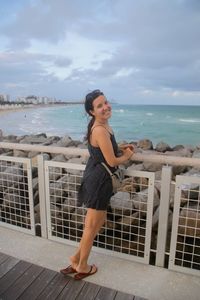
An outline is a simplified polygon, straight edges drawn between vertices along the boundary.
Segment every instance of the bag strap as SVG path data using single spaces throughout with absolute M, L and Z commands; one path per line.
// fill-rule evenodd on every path
M 113 176 L 113 174 L 104 162 L 101 162 L 101 163 L 110 175 L 111 176 Z

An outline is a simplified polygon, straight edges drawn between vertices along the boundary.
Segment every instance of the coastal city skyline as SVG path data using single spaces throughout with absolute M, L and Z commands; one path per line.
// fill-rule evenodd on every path
M 9 100 L 14 100 L 21 96 L 36 95 L 62 101 L 82 101 L 86 93 L 94 89 L 99 88 L 104 91 L 109 100 L 124 104 L 200 105 L 200 44 L 199 37 L 200 3 L 196 0 L 179 0 L 161 1 L 157 0 L 141 1 L 120 0 L 96 1 L 79 1 L 28 0 L 8 1 L 3 0 L 1 4 L 0 34 L 1 38 L 0 53 L 0 94 L 9 96 Z

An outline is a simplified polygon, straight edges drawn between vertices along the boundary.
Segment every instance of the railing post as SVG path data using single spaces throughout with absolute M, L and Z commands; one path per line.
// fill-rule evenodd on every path
M 46 201 L 45 184 L 44 159 L 43 155 L 39 155 L 37 156 L 38 166 L 38 174 L 39 190 L 39 194 L 40 212 L 41 232 L 41 236 L 45 238 L 49 237 L 48 236 L 47 231 L 47 222 L 46 205 Z
M 158 228 L 157 245 L 156 262 L 156 266 L 163 267 L 164 267 L 166 243 L 167 238 L 168 222 L 169 209 L 170 193 L 171 180 L 172 168 L 171 166 L 163 166 L 162 170 L 161 183 L 161 191 L 160 202 L 159 215 Z

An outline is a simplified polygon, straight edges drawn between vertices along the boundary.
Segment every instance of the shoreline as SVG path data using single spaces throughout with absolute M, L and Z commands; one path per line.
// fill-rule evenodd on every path
M 68 102 L 70 103 L 53 104 L 45 104 L 29 105 L 19 106 L 2 108 L 0 105 L 0 115 L 4 115 L 5 114 L 14 112 L 23 111 L 30 109 L 48 108 L 51 107 L 60 107 L 70 105 L 80 105 L 83 103 L 76 103 Z

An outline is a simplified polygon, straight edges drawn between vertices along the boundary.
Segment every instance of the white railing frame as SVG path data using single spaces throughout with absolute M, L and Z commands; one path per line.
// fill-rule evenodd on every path
M 13 157 L 1 155 L 0 158 L 1 160 L 6 161 L 12 162 L 21 163 L 26 165 L 27 174 L 28 184 L 29 202 L 30 216 L 30 229 L 25 228 L 6 223 L 0 221 L 0 223 L 3 227 L 7 227 L 16 230 L 33 235 L 35 235 L 35 227 L 34 208 L 33 198 L 32 179 L 32 168 L 31 159 L 18 157 Z
M 158 234 L 156 254 L 156 266 L 164 267 L 165 252 L 167 233 L 168 220 L 169 202 L 170 195 L 171 175 L 171 166 L 175 165 L 182 166 L 200 167 L 200 158 L 193 158 L 174 156 L 169 156 L 165 154 L 156 155 L 152 154 L 146 154 L 136 153 L 130 158 L 134 162 L 144 162 L 159 163 L 163 165 L 162 172 L 161 185 L 160 206 L 159 213 L 158 230 Z M 5 149 L 28 151 L 43 153 L 48 153 L 69 155 L 80 156 L 87 158 L 89 154 L 87 149 L 82 149 L 75 147 L 60 147 L 37 145 L 10 143 L 0 142 L 0 148 Z M 40 203 L 41 225 L 41 229 L 42 237 L 46 238 L 48 233 L 47 222 L 45 192 L 44 160 L 42 155 L 38 155 L 38 175 L 39 183 Z

